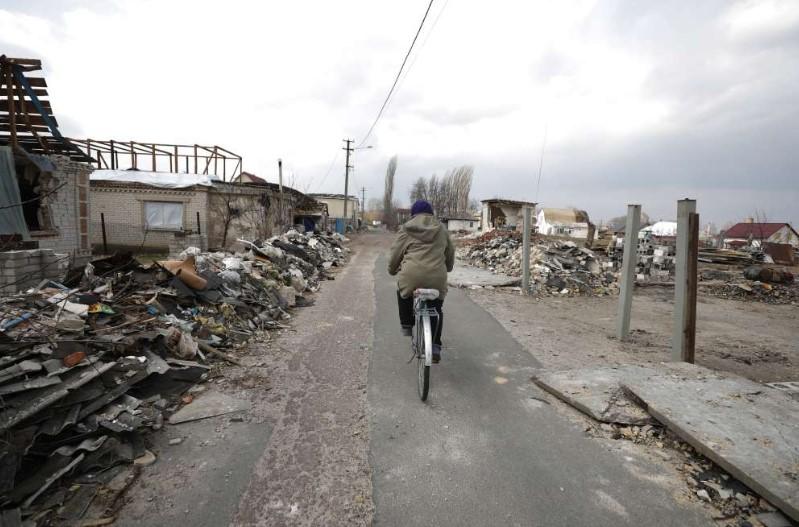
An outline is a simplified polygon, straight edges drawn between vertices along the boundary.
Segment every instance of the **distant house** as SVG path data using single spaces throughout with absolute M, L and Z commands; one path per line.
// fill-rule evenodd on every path
M 118 170 L 95 170 L 90 177 L 92 240 L 94 246 L 102 246 L 105 240 L 110 250 L 132 250 L 158 253 L 194 245 L 201 248 L 236 248 L 238 238 L 250 240 L 267 238 L 297 224 L 301 224 L 308 230 L 325 225 L 325 206 L 292 188 L 284 186 L 282 197 L 278 185 L 273 183 L 232 183 L 222 181 L 215 176 L 161 172 Z
M 329 220 L 344 219 L 344 212 L 345 196 L 342 194 L 326 194 L 318 193 L 309 195 L 318 201 L 326 204 L 328 208 Z M 347 200 L 347 216 L 350 222 L 354 223 L 361 218 L 360 211 L 360 203 L 357 197 L 350 195 Z
M 660 237 L 677 237 L 677 222 L 669 221 L 659 221 L 653 224 L 643 227 L 639 233 L 649 233 L 653 236 Z
M 481 221 L 473 216 L 465 216 L 451 217 L 441 217 L 440 220 L 442 224 L 446 226 L 448 231 L 453 232 L 462 231 L 475 232 L 479 230 Z
M 588 239 L 593 237 L 593 226 L 590 222 L 587 212 L 575 209 L 547 208 L 541 208 L 538 213 L 536 219 L 537 230 L 539 234 L 554 236 L 564 236 L 579 239 Z
M 248 172 L 242 171 L 239 175 L 234 178 L 233 182 L 236 183 L 264 184 L 268 184 L 266 180 L 262 178 Z
M 789 244 L 795 248 L 799 248 L 799 235 L 795 229 L 788 223 L 763 223 L 750 221 L 746 221 L 735 225 L 723 233 L 724 246 L 733 247 L 752 244 L 752 246 L 759 247 L 765 242 L 783 244 Z
M 530 207 L 534 212 L 536 204 L 531 202 L 501 199 L 493 198 L 495 199 L 482 200 L 481 223 L 480 227 L 483 232 L 488 232 L 496 229 L 507 230 L 521 230 L 523 225 L 523 211 L 524 207 Z

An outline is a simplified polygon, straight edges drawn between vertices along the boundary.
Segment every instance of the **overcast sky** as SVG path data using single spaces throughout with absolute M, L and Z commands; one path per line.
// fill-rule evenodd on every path
M 399 89 L 368 142 L 374 149 L 355 152 L 352 188 L 367 187 L 367 200 L 382 194 L 385 167 L 391 155 L 399 155 L 396 193 L 404 202 L 412 180 L 465 163 L 475 166 L 473 196 L 534 200 L 546 206 L 574 206 L 588 210 L 594 222 L 624 213 L 626 203 L 640 203 L 654 219 L 673 219 L 679 197 L 696 197 L 703 222 L 727 223 L 758 213 L 773 221 L 799 221 L 799 1 L 532 1 L 436 0 Z M 66 135 L 82 138 L 217 144 L 242 155 L 245 169 L 275 182 L 279 156 L 301 191 L 344 192 L 342 138 L 363 139 L 389 88 L 427 5 L 427 0 L 376 0 L 251 2 L 118 0 L 1 0 L 0 5 L 0 54 L 43 59 L 55 115 Z M 537 192 L 538 166 L 546 129 L 543 175 Z

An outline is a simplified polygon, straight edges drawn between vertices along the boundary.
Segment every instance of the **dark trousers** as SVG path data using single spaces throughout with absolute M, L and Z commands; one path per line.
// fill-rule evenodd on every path
M 402 327 L 413 327 L 415 322 L 413 309 L 414 297 L 402 298 L 398 290 L 397 295 L 400 320 Z M 433 340 L 434 344 L 441 345 L 441 335 L 443 327 L 443 299 L 427 300 L 428 305 L 436 310 L 438 314 L 437 320 L 433 317 L 431 321 L 433 328 Z

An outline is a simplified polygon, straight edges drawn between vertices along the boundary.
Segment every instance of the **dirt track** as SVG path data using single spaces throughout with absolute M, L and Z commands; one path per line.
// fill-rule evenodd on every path
M 584 366 L 624 363 L 649 363 L 669 360 L 673 309 L 673 290 L 652 288 L 635 292 L 631 325 L 632 334 L 629 342 L 621 343 L 614 338 L 618 297 L 530 298 L 509 290 L 471 290 L 470 296 L 493 315 L 524 347 L 547 367 L 567 369 Z M 794 306 L 735 301 L 699 295 L 696 357 L 698 364 L 715 369 L 730 371 L 760 382 L 799 380 L 799 310 Z

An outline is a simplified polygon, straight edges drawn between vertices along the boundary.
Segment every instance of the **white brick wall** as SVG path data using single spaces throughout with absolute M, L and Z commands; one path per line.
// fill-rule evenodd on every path
M 89 176 L 93 168 L 86 164 L 73 161 L 66 157 L 53 155 L 49 157 L 56 167 L 49 184 L 50 189 L 56 188 L 63 183 L 67 183 L 54 193 L 46 197 L 54 230 L 41 235 L 34 235 L 32 239 L 39 242 L 39 247 L 43 249 L 51 249 L 56 252 L 70 254 L 75 264 L 86 263 L 91 257 L 90 239 L 91 235 L 89 191 L 88 193 Z
M 90 189 L 92 207 L 91 214 L 92 232 L 91 243 L 98 251 L 102 251 L 101 213 L 104 217 L 109 250 L 124 248 L 144 251 L 167 252 L 175 231 L 167 230 L 152 230 L 145 232 L 144 201 L 183 202 L 183 230 L 197 232 L 197 213 L 200 213 L 200 226 L 204 235 L 206 231 L 208 201 L 208 191 L 203 187 L 174 190 L 144 187 L 116 183 L 92 182 Z

